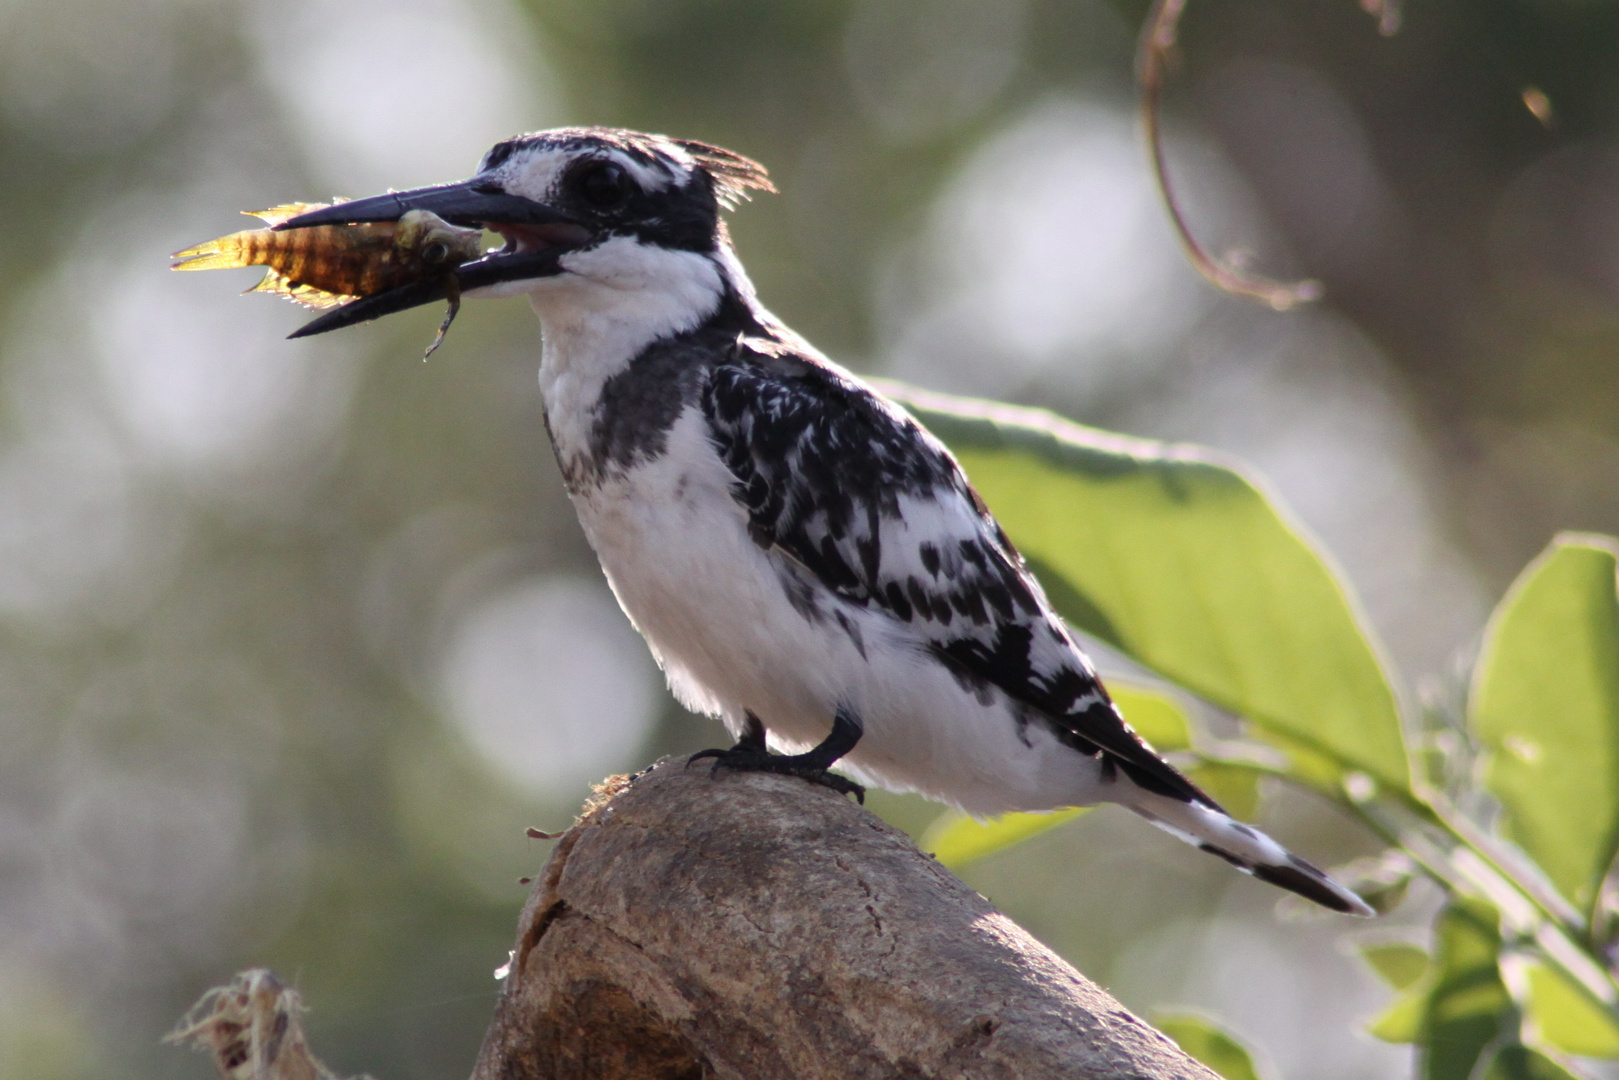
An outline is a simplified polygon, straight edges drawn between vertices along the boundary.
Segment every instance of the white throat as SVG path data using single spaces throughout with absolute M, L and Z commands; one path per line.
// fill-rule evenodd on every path
M 565 273 L 539 282 L 528 294 L 542 328 L 541 386 L 553 439 L 564 456 L 586 449 L 595 407 L 606 381 L 620 372 L 651 342 L 694 328 L 715 311 L 725 291 L 727 278 L 742 271 L 733 258 L 648 246 L 621 235 L 587 250 L 562 257 Z M 751 293 L 745 278 L 732 280 Z

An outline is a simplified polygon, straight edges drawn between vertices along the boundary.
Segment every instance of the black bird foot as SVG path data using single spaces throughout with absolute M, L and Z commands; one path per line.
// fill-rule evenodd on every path
M 865 788 L 851 780 L 828 771 L 828 766 L 844 753 L 858 737 L 859 730 L 840 713 L 835 721 L 833 732 L 827 741 L 803 754 L 791 755 L 772 754 L 766 749 L 763 725 L 749 713 L 747 727 L 736 745 L 727 749 L 709 749 L 697 752 L 687 759 L 687 766 L 700 759 L 714 758 L 713 772 L 726 768 L 741 771 L 756 771 L 795 776 L 845 795 L 852 793 L 863 806 Z M 853 740 L 849 738 L 849 727 L 854 727 Z
M 740 743 L 728 749 L 710 749 L 697 752 L 688 758 L 687 764 L 706 758 L 714 758 L 713 772 L 723 768 L 739 771 L 757 771 L 794 776 L 831 789 L 841 794 L 853 794 L 863 806 L 865 788 L 851 780 L 831 772 L 825 767 L 806 760 L 814 752 L 797 755 L 780 755 Z

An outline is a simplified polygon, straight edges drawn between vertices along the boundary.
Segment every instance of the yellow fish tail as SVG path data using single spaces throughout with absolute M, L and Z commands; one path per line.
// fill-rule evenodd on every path
M 177 270 L 199 270 L 240 267 L 252 264 L 250 253 L 245 250 L 250 246 L 242 239 L 250 234 L 243 232 L 227 235 L 172 254 L 171 258 L 177 260 L 171 268 Z

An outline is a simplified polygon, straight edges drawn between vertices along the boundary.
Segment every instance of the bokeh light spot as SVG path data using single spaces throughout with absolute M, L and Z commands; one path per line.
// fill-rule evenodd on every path
M 528 792 L 541 795 L 594 780 L 630 760 L 654 721 L 660 698 L 655 670 L 645 647 L 604 586 L 569 577 L 535 577 L 475 605 L 457 622 L 442 658 L 441 685 L 448 712 L 495 771 Z

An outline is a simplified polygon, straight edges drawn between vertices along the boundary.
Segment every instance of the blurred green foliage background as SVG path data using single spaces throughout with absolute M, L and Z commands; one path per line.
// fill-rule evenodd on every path
M 170 275 L 165 253 L 246 224 L 237 211 L 461 178 L 496 139 L 556 123 L 612 123 L 714 141 L 761 160 L 783 190 L 735 213 L 732 233 L 768 305 L 851 367 L 939 389 L 1037 404 L 1103 428 L 1212 445 L 1250 460 L 1342 563 L 1408 684 L 1442 700 L 1504 586 L 1559 528 L 1619 531 L 1619 4 L 1606 0 L 1408 0 L 1400 33 L 1386 38 L 1352 0 L 1200 0 L 1189 8 L 1168 100 L 1170 162 L 1196 228 L 1216 251 L 1247 247 L 1261 269 L 1321 278 L 1327 301 L 1283 316 L 1214 295 L 1183 266 L 1133 126 L 1132 48 L 1145 5 L 1124 0 L 286 0 L 8 0 L 0 15 L 0 611 L 0 1076 L 52 1078 L 207 1076 L 206 1061 L 157 1042 L 200 991 L 247 964 L 269 964 L 307 995 L 312 1044 L 336 1069 L 394 1080 L 462 1075 L 471 1065 L 529 874 L 548 853 L 522 827 L 564 825 L 593 778 L 722 740 L 718 726 L 678 710 L 604 587 L 562 492 L 539 416 L 536 325 L 521 302 L 471 304 L 431 363 L 417 361 L 439 315 L 425 310 L 310 343 L 281 340 L 303 316 L 220 275 Z M 1279 1076 L 1341 1078 L 1401 1074 L 1406 1054 L 1354 1031 L 1388 996 L 1341 946 L 1342 922 L 1275 918 L 1275 894 L 1127 817 L 1103 812 L 971 868 L 969 880 L 1134 1008 L 1205 1007 L 1267 1050 Z M 1328 806 L 1281 792 L 1261 812 L 1279 839 L 1329 865 L 1374 845 Z M 918 831 L 936 808 L 888 797 L 878 809 Z M 1394 923 L 1423 927 L 1434 906 L 1419 895 Z M 1523 104 L 1527 88 L 1547 95 L 1544 123 Z

